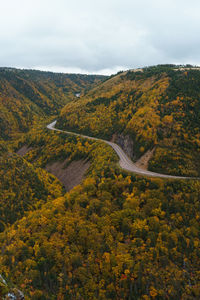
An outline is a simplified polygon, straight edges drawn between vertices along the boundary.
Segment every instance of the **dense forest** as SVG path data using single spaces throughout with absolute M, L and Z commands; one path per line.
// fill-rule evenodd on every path
M 9 293 L 19 299 L 22 290 L 26 299 L 40 300 L 95 299 L 136 299 L 181 299 L 186 300 L 200 298 L 200 180 L 180 180 L 148 178 L 123 171 L 118 164 L 118 157 L 110 146 L 101 142 L 47 130 L 46 125 L 52 114 L 45 107 L 41 116 L 37 116 L 38 120 L 21 133 L 4 138 L 0 147 L 0 173 L 1 177 L 0 190 L 0 299 L 4 299 Z M 198 70 L 182 70 L 174 71 L 175 66 L 163 66 L 145 68 L 141 71 L 120 73 L 98 84 L 89 91 L 87 83 L 80 98 L 75 98 L 73 94 L 63 101 L 69 103 L 63 108 L 59 121 L 59 126 L 64 128 L 110 139 L 117 133 L 128 135 L 134 140 L 134 158 L 138 157 L 149 148 L 157 147 L 149 164 L 152 169 L 183 174 L 198 174 L 198 115 Z M 70 191 L 66 192 L 61 182 L 45 170 L 47 165 L 58 161 L 65 162 L 64 169 L 72 162 L 82 159 L 91 163 L 81 183 Z M 171 161 L 172 153 L 178 157 Z M 18 102 L 23 105 L 23 96 Z M 26 149 L 22 155 L 19 149 Z M 37 82 L 37 73 L 33 77 Z
M 13 223 L 18 219 L 22 218 L 27 210 L 32 210 L 37 208 L 41 206 L 41 204 L 54 199 L 57 197 L 62 195 L 62 186 L 58 180 L 50 174 L 46 172 L 42 168 L 37 168 L 31 164 L 21 157 L 9 151 L 3 154 L 0 151 L 0 179 L 1 177 L 0 186 L 0 213 L 1 217 L 0 222 L 0 231 L 4 230 L 8 226 Z
M 196 181 L 178 181 L 155 179 L 148 179 L 122 172 L 116 165 L 117 158 L 109 146 L 98 142 L 87 141 L 83 139 L 68 137 L 58 133 L 47 133 L 40 137 L 41 131 L 34 140 L 35 148 L 25 155 L 26 159 L 31 161 L 38 157 L 38 165 L 53 159 L 80 155 L 93 161 L 85 181 L 70 192 L 45 203 L 39 208 L 28 213 L 23 219 L 16 222 L 0 234 L 0 243 L 2 251 L 0 258 L 2 273 L 26 292 L 31 299 L 162 299 L 196 299 L 199 295 L 199 245 L 199 205 L 200 183 Z M 38 152 L 38 147 L 43 143 L 42 152 Z M 55 153 L 55 157 L 49 153 L 48 149 Z M 73 149 L 77 149 L 75 155 Z

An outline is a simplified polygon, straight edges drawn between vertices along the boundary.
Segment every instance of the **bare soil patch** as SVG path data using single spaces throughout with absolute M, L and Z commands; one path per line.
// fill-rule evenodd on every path
M 21 156 L 23 156 L 28 152 L 33 149 L 31 148 L 33 147 L 27 147 L 29 146 L 25 145 L 23 147 L 19 149 L 16 153 Z
M 74 187 L 81 183 L 82 179 L 83 179 L 86 172 L 90 166 L 90 162 L 85 160 L 80 160 L 71 162 L 67 167 L 65 167 L 67 163 L 67 159 L 62 162 L 59 161 L 46 165 L 45 169 L 49 172 L 51 173 L 55 176 L 62 182 L 65 187 L 66 191 L 70 190 Z
M 155 150 L 155 148 L 151 149 L 153 150 L 149 150 L 141 157 L 140 158 L 140 159 L 134 164 L 138 167 L 145 170 L 148 170 L 148 163 L 149 161 L 152 157 Z

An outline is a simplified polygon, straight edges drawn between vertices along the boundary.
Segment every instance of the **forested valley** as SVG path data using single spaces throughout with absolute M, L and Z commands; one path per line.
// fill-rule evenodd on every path
M 27 299 L 41 300 L 94 299 L 150 299 L 200 299 L 200 180 L 196 179 L 180 180 L 153 178 L 126 172 L 120 168 L 117 155 L 111 147 L 102 142 L 48 130 L 46 125 L 56 118 L 58 128 L 116 141 L 120 143 L 123 139 L 130 140 L 132 159 L 136 161 L 149 150 L 155 149 L 148 163 L 148 169 L 166 174 L 199 177 L 200 173 L 200 135 L 199 126 L 200 90 L 200 71 L 192 68 L 182 69 L 172 65 L 162 65 L 135 71 L 121 72 L 111 77 L 48 73 L 44 72 L 9 69 L 0 69 L 0 176 L 0 299 L 6 299 L 9 292 L 19 300 L 21 291 Z M 88 168 L 79 184 L 67 192 L 63 182 L 47 171 L 47 166 L 64 162 L 63 169 L 68 168 L 72 163 L 81 161 L 88 162 Z

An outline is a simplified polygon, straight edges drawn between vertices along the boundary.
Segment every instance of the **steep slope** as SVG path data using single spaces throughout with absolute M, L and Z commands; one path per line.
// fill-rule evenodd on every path
M 0 149 L 0 188 L 0 231 L 4 230 L 8 226 L 24 216 L 26 211 L 34 210 L 39 207 L 48 200 L 49 201 L 63 194 L 62 186 L 56 178 L 40 168 L 35 167 L 19 156 L 10 152 L 5 146 L 1 146 Z
M 57 114 L 60 109 L 69 101 L 76 98 L 75 94 L 80 91 L 82 94 L 85 89 L 87 90 L 107 77 L 102 76 L 92 76 L 76 74 L 63 74 L 30 70 L 22 70 L 5 68 L 1 68 L 0 71 L 0 137 L 6 139 L 12 136 L 13 133 L 21 131 L 23 132 L 28 130 L 35 121 L 44 116 Z
M 127 149 L 134 159 L 138 158 L 148 150 L 155 148 L 152 158 L 149 163 L 149 169 L 153 171 L 162 172 L 173 175 L 196 176 L 200 175 L 200 154 L 199 150 L 200 140 L 199 128 L 200 122 L 200 71 L 195 69 L 183 69 L 168 65 L 164 66 L 150 67 L 139 71 L 130 71 L 121 73 L 99 85 L 75 103 L 68 103 L 61 112 L 57 125 L 59 128 L 82 132 L 86 134 L 101 137 L 108 139 L 114 138 L 116 142 L 123 146 L 125 138 L 133 142 L 128 145 L 133 149 Z

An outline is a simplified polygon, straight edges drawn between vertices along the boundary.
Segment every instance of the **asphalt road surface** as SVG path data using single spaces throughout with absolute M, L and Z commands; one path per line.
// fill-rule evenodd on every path
M 114 149 L 118 156 L 120 160 L 119 161 L 120 167 L 125 170 L 138 174 L 151 177 L 155 177 L 173 179 L 200 179 L 198 178 L 186 177 L 169 175 L 158 173 L 153 172 L 139 168 L 135 165 L 120 147 L 115 143 L 104 140 L 75 133 L 62 130 L 55 128 L 56 123 L 57 121 L 56 120 L 53 122 L 46 126 L 48 129 L 72 135 L 78 136 L 92 140 L 102 141 L 103 142 L 109 145 Z

